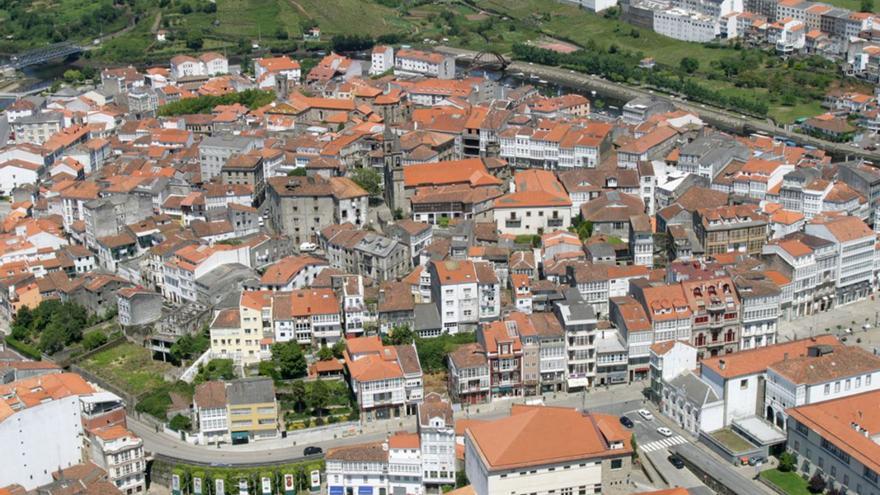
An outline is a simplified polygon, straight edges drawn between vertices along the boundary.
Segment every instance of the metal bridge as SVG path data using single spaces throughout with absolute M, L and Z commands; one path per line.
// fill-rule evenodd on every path
M 484 51 L 476 54 L 470 62 L 470 67 L 473 69 L 477 69 L 490 70 L 502 72 L 510 65 L 510 61 L 506 59 L 503 55 L 493 51 Z
M 9 63 L 4 67 L 10 67 L 16 69 L 20 69 L 32 65 L 40 64 L 56 58 L 66 57 L 83 51 L 82 47 L 71 42 L 63 42 L 38 48 L 14 55 L 10 58 Z

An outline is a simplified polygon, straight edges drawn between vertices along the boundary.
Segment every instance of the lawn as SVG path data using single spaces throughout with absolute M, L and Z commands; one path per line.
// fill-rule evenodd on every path
M 712 437 L 724 445 L 733 453 L 737 453 L 749 450 L 753 447 L 750 444 L 730 430 L 728 429 L 722 429 L 715 432 L 711 433 Z
M 762 471 L 760 475 L 763 479 L 771 483 L 788 495 L 808 495 L 811 493 L 808 489 L 808 482 L 803 479 L 797 474 L 793 472 L 783 472 L 776 469 Z
M 108 349 L 93 356 L 81 363 L 82 367 L 94 373 L 133 395 L 139 395 L 146 392 L 150 392 L 164 386 L 165 382 L 163 377 L 164 373 L 170 369 L 171 365 L 153 360 L 149 349 L 130 343 L 124 343 L 118 346 Z

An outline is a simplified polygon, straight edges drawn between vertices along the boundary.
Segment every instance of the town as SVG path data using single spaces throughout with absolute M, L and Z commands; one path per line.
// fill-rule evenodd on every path
M 873 163 L 780 136 L 723 129 L 668 98 L 640 96 L 615 106 L 580 88 L 554 85 L 528 75 L 509 77 L 445 51 L 378 43 L 363 54 L 330 52 L 309 64 L 285 54 L 267 54 L 238 65 L 216 50 L 171 57 L 164 65 L 106 67 L 93 78 L 17 98 L 0 116 L 7 129 L 0 139 L 0 446 L 0 495 L 46 494 L 290 495 L 309 492 L 335 495 L 510 494 L 880 494 L 880 303 L 880 169 Z M 834 142 L 853 138 L 852 113 L 877 120 L 877 96 L 851 92 L 827 95 L 828 113 L 800 123 L 806 134 Z M 785 1 L 757 6 L 781 19 L 783 47 L 793 32 L 813 34 L 832 12 L 866 30 L 874 17 Z M 725 5 L 716 13 L 734 26 L 760 27 L 756 19 Z M 654 28 L 663 26 L 690 14 L 654 9 Z M 872 61 L 870 39 L 859 42 L 864 70 Z M 559 55 L 559 46 L 534 49 Z

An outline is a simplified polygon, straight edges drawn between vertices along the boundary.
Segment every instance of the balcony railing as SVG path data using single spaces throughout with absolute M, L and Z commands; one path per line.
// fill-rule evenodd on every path
M 508 228 L 520 228 L 522 224 L 522 220 L 507 220 L 504 225 Z

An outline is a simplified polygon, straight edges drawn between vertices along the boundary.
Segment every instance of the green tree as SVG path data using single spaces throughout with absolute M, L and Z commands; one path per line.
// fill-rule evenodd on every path
M 194 336 L 189 334 L 180 337 L 172 346 L 170 351 L 172 360 L 178 364 L 184 361 L 200 355 L 210 347 L 210 339 L 207 333 L 207 327 L 202 332 Z
M 333 345 L 332 350 L 334 358 L 341 359 L 344 357 L 345 344 L 345 340 L 339 340 Z
M 283 26 L 279 26 L 277 30 L 276 29 L 275 37 L 280 40 L 286 40 L 290 37 L 287 31 Z
M 278 381 L 279 377 L 276 365 L 273 361 L 261 361 L 258 365 L 258 374 L 261 376 L 269 377 L 273 379 L 273 381 Z
M 325 345 L 324 345 L 317 351 L 317 356 L 318 360 L 323 361 L 328 361 L 334 358 L 333 354 L 333 350 Z
M 791 472 L 795 470 L 797 462 L 797 456 L 790 452 L 783 452 L 779 457 L 779 463 L 778 467 L 779 471 L 786 472 Z
M 175 431 L 188 431 L 191 429 L 192 425 L 191 419 L 185 416 L 178 414 L 169 422 L 169 428 Z
M 301 413 L 307 406 L 307 394 L 305 382 L 301 380 L 297 380 L 290 383 L 289 394 L 292 399 L 294 410 Z
M 199 384 L 207 381 L 222 380 L 231 380 L 235 378 L 234 362 L 230 359 L 212 359 L 206 364 L 200 366 L 199 371 L 194 379 L 194 383 Z
M 53 354 L 62 350 L 65 345 L 65 337 L 64 330 L 56 323 L 52 323 L 40 334 L 39 345 L 39 349 L 44 353 L 49 354 Z
M 66 82 L 71 83 L 80 82 L 83 78 L 83 74 L 79 70 L 73 69 L 68 69 L 63 73 L 63 77 Z
M 287 175 L 292 177 L 293 176 L 306 176 L 307 174 L 307 169 L 304 167 L 299 167 L 290 171 Z
M 276 365 L 281 378 L 286 379 L 298 378 L 304 376 L 307 371 L 307 363 L 304 355 L 298 343 L 294 341 L 287 341 L 289 342 L 277 343 L 272 346 L 272 358 Z
M 186 41 L 186 45 L 188 49 L 195 50 L 201 50 L 204 44 L 204 41 L 202 37 L 198 35 L 192 35 L 187 37 Z
M 27 337 L 33 328 L 34 320 L 34 315 L 30 308 L 26 306 L 22 306 L 16 314 L 11 326 L 12 336 L 17 340 L 21 340 Z
M 415 334 L 408 325 L 400 325 L 392 328 L 391 332 L 387 335 L 383 336 L 383 342 L 386 345 L 401 345 L 414 343 L 415 338 Z
M 631 446 L 633 454 L 632 456 L 633 460 L 637 460 L 638 458 L 638 446 L 635 434 L 634 433 L 631 437 Z
M 865 12 L 869 13 L 873 12 L 874 7 L 873 6 L 873 0 L 861 0 L 860 5 L 860 12 Z
M 319 417 L 323 416 L 324 411 L 330 403 L 331 399 L 331 392 L 327 383 L 323 380 L 316 380 L 310 384 L 307 399 L 309 406 Z
M 685 57 L 680 60 L 680 69 L 689 74 L 692 74 L 698 70 L 699 66 L 699 60 L 691 57 Z
M 377 171 L 371 168 L 358 168 L 353 173 L 351 179 L 366 191 L 370 196 L 372 198 L 378 197 L 381 193 L 381 187 L 382 177 Z
M 82 342 L 83 348 L 87 350 L 87 351 L 95 349 L 107 343 L 107 336 L 103 333 L 99 331 L 93 331 L 86 334 L 85 335 Z

